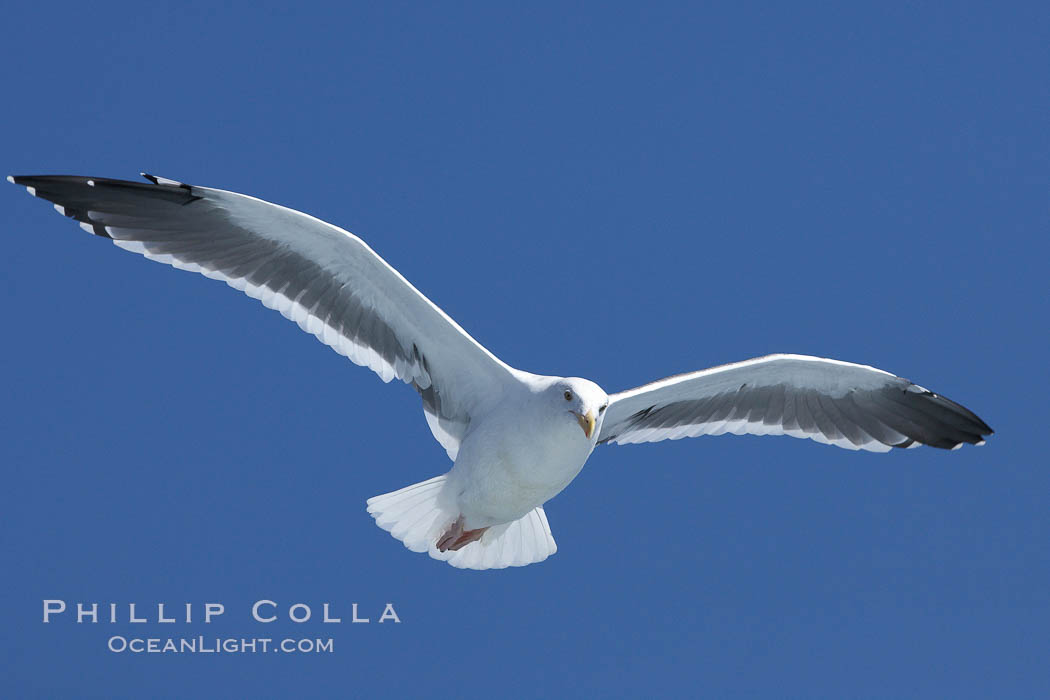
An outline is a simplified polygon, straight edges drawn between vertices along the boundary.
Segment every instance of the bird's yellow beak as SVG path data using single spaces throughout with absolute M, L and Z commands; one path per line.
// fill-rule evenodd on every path
M 574 412 L 575 415 L 580 426 L 583 430 L 587 438 L 590 439 L 594 432 L 596 420 L 593 411 L 588 411 L 586 415 L 582 415 Z

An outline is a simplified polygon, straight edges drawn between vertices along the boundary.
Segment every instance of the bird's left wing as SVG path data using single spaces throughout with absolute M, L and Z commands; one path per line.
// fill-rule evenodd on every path
M 396 377 L 416 388 L 422 396 L 427 423 L 452 460 L 474 412 L 486 401 L 496 401 L 512 370 L 476 341 L 355 235 L 306 214 L 241 194 L 145 175 L 151 184 L 80 176 L 29 176 L 8 178 L 34 195 L 53 202 L 59 212 L 80 222 L 84 229 L 150 259 L 218 279 L 275 309 L 353 362 L 371 368 L 386 382 Z
M 638 443 L 717 434 L 789 435 L 856 450 L 887 451 L 894 447 L 911 447 L 921 444 L 952 449 L 964 443 L 983 444 L 983 437 L 993 432 L 988 425 L 965 407 L 903 379 L 873 367 L 802 355 L 772 355 L 668 378 L 611 396 L 598 442 Z

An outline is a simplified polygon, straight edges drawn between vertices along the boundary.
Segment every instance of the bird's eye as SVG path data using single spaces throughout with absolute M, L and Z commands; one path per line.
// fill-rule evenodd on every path
M 566 401 L 571 401 L 573 397 L 573 393 L 569 390 L 565 390 L 564 393 L 564 397 Z

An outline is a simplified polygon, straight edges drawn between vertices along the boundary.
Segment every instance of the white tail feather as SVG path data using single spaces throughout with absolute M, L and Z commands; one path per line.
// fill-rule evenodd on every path
M 490 527 L 479 540 L 466 545 L 457 551 L 438 551 L 435 543 L 460 515 L 454 501 L 444 488 L 446 476 L 442 475 L 368 500 L 368 510 L 379 526 L 404 543 L 407 548 L 416 552 L 426 551 L 432 558 L 445 561 L 458 568 L 485 569 L 525 565 L 542 561 L 556 552 L 557 548 L 542 507 L 537 507 L 518 520 Z

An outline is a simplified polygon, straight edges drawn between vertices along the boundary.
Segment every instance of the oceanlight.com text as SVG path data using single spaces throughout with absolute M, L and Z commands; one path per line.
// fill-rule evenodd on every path
M 271 638 L 228 638 L 197 636 L 193 637 L 140 638 L 115 635 L 108 639 L 107 647 L 110 652 L 119 653 L 173 653 L 223 653 L 227 654 L 246 653 L 334 653 L 334 640 L 330 638 L 288 638 L 275 640 Z

